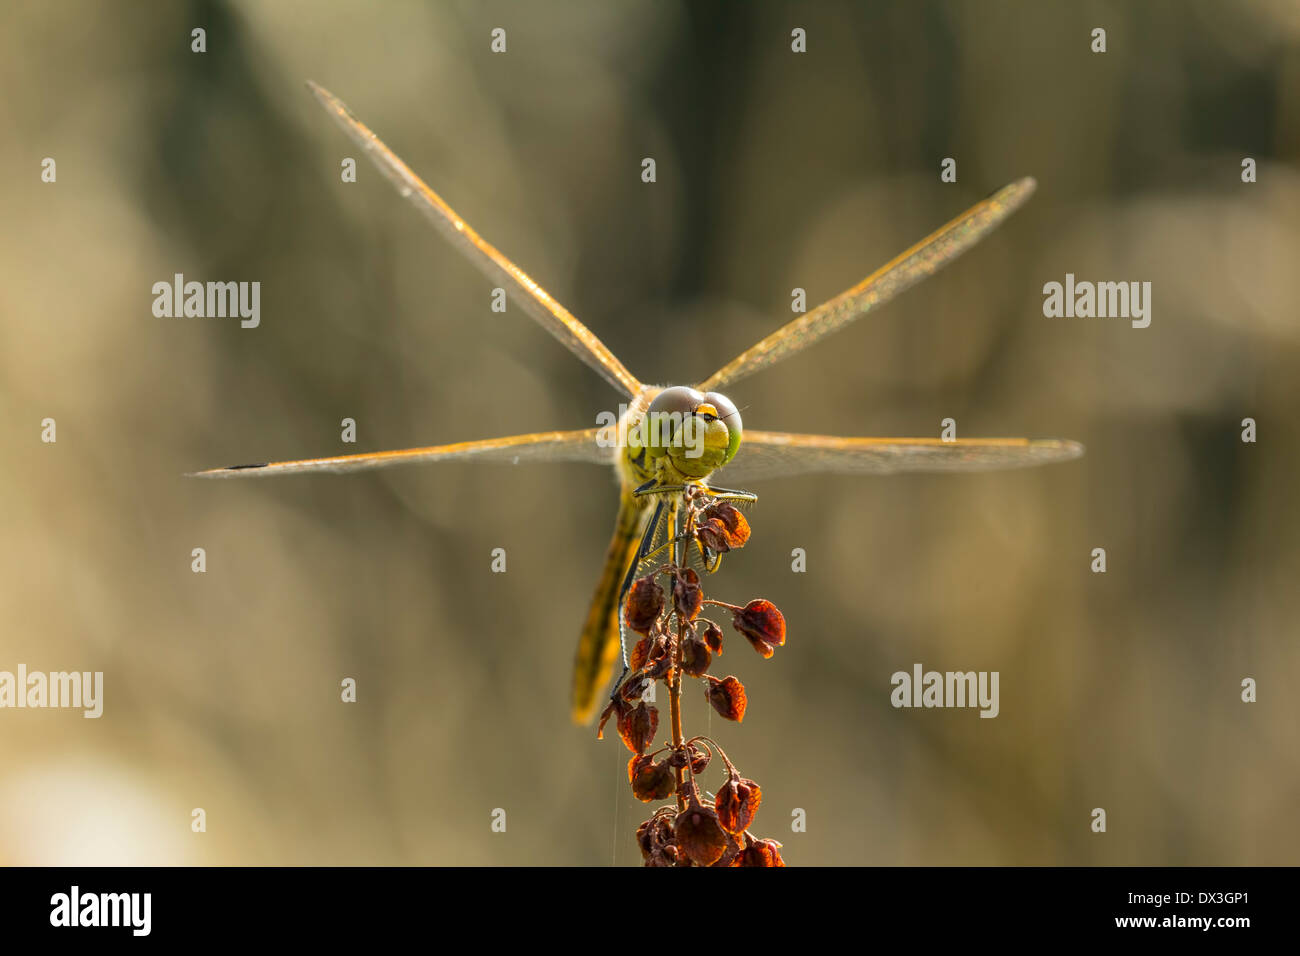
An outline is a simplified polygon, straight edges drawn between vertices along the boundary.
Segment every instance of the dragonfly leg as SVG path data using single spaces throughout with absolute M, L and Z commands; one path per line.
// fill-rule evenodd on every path
M 614 684 L 610 697 L 611 701 L 616 697 L 630 668 L 626 646 L 626 635 L 623 611 L 624 603 L 640 566 L 651 552 L 654 540 L 666 504 L 661 501 L 656 507 L 643 535 L 642 540 L 630 564 L 619 593 L 617 608 L 619 635 L 623 666 L 622 672 Z
M 710 498 L 718 500 L 752 503 L 757 501 L 757 495 L 747 491 L 709 486 L 705 486 L 705 491 Z M 720 566 L 722 554 L 706 546 L 701 540 L 697 539 L 697 545 L 705 572 L 711 574 L 717 571 Z
M 699 489 L 708 497 L 720 500 L 734 500 L 752 503 L 758 500 L 757 495 L 743 490 L 718 488 L 699 483 L 671 485 L 659 485 L 652 480 L 636 489 L 633 494 L 637 496 L 652 494 L 681 493 L 686 492 L 691 488 Z
M 748 502 L 755 502 L 758 500 L 757 495 L 747 491 L 732 489 L 717 488 L 709 486 L 706 491 L 711 497 L 723 500 L 736 500 Z
M 689 486 L 683 485 L 667 485 L 659 484 L 657 479 L 652 479 L 633 491 L 633 496 L 640 497 L 653 494 L 664 494 L 679 493 L 685 490 Z

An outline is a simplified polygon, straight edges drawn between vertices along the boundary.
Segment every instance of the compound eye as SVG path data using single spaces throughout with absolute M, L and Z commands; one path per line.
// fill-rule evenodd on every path
M 684 386 L 664 388 L 651 402 L 642 424 L 644 443 L 652 456 L 662 454 L 678 440 L 680 431 L 686 419 L 690 418 L 704 398 L 697 390 Z
M 710 392 L 703 395 L 704 401 L 716 409 L 719 420 L 726 426 L 729 436 L 728 446 L 722 463 L 726 464 L 734 457 L 740 446 L 742 439 L 743 426 L 740 413 L 734 403 L 725 396 L 715 392 Z
M 705 400 L 703 395 L 693 388 L 682 386 L 674 386 L 662 390 L 652 401 L 647 411 L 672 414 L 676 413 L 682 416 L 692 414 L 698 406 Z
M 726 397 L 716 392 L 710 392 L 703 395 L 703 401 L 717 410 L 717 416 L 730 431 L 739 434 L 743 429 L 740 413 L 734 403 Z

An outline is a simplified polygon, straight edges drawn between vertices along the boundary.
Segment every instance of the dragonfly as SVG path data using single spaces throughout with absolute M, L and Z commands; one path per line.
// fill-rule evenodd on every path
M 780 327 L 694 386 L 644 384 L 577 318 L 471 227 L 333 94 L 308 80 L 309 91 L 405 199 L 521 309 L 615 388 L 625 405 L 616 426 L 542 432 L 432 446 L 215 468 L 195 473 L 197 477 L 218 478 L 354 472 L 416 462 L 584 462 L 615 468 L 621 493 L 613 533 L 582 629 L 573 666 L 570 708 L 575 723 L 589 723 L 613 674 L 620 650 L 620 600 L 641 557 L 650 552 L 665 495 L 706 492 L 749 501 L 753 494 L 724 491 L 713 484 L 715 477 L 737 482 L 820 473 L 884 474 L 910 472 L 970 472 L 1038 465 L 1074 459 L 1084 452 L 1080 443 L 1059 439 L 920 437 L 844 437 L 745 429 L 737 405 L 720 390 L 793 355 L 873 311 L 970 249 L 1029 199 L 1037 183 L 1024 177 L 991 194 L 839 295 Z

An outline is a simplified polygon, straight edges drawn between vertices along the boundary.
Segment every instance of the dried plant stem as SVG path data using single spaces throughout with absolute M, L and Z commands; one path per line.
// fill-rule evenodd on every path
M 620 610 L 622 623 L 641 636 L 630 657 L 636 671 L 619 685 L 602 715 L 600 725 L 616 716 L 620 738 L 633 755 L 627 766 L 632 792 L 645 804 L 675 798 L 675 805 L 662 806 L 637 828 L 637 840 L 646 866 L 784 866 L 776 840 L 756 838 L 748 828 L 762 800 L 758 783 L 743 776 L 715 740 L 700 734 L 687 739 L 683 730 L 682 693 L 685 677 L 702 679 L 709 705 L 724 718 L 739 723 L 744 717 L 748 701 L 744 686 L 733 674 L 721 679 L 707 673 L 714 657 L 722 654 L 724 635 L 716 622 L 698 617 L 705 604 L 729 611 L 733 625 L 765 660 L 785 641 L 785 619 L 772 603 L 759 598 L 741 606 L 705 598 L 698 570 L 687 566 L 691 545 L 698 547 L 704 573 L 715 571 L 722 555 L 742 548 L 750 535 L 748 523 L 734 506 L 709 494 L 704 486 L 688 486 L 680 496 L 656 506 L 653 523 L 644 534 Z M 670 741 L 655 749 L 656 736 L 661 730 L 662 709 L 645 698 L 660 681 L 668 693 Z M 725 778 L 714 794 L 702 789 L 696 777 L 709 767 L 716 756 L 725 766 Z M 667 551 L 667 563 L 635 578 L 651 556 Z M 666 542 L 649 552 L 662 530 Z M 661 574 L 672 579 L 667 589 L 657 582 Z M 745 493 L 723 491 L 723 495 L 741 498 Z M 660 527 L 666 511 L 667 529 Z
M 685 623 L 679 620 L 677 639 L 673 657 L 673 678 L 669 684 L 670 714 L 672 744 L 675 751 L 681 751 L 684 746 L 681 711 L 682 650 L 685 634 Z M 676 796 L 679 812 L 685 810 L 686 804 L 684 782 L 684 767 L 675 767 L 675 776 L 677 785 Z M 670 512 L 668 528 L 670 534 L 676 537 L 677 507 L 674 505 Z M 678 550 L 681 546 L 675 539 L 671 545 L 670 560 L 675 566 L 678 562 Z
M 680 646 L 682 629 L 679 629 L 679 641 L 674 663 L 676 675 L 669 688 L 670 700 L 671 726 L 674 751 L 681 751 L 684 745 L 681 716 L 681 653 Z M 679 811 L 685 809 L 686 803 L 683 786 L 685 771 L 684 767 L 675 767 L 677 787 L 676 795 Z

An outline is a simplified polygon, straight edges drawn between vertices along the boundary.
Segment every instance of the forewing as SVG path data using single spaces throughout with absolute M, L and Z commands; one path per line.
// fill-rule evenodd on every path
M 1005 187 L 971 208 L 876 271 L 854 287 L 782 327 L 750 348 L 697 387 L 701 391 L 717 390 L 794 354 L 888 301 L 941 268 L 978 242 L 1029 198 L 1036 187 L 1035 180 L 1027 177 Z
M 577 431 L 545 432 L 437 446 L 301 460 L 230 466 L 192 473 L 191 477 L 220 478 L 328 472 L 345 473 L 409 463 L 443 461 L 462 461 L 519 464 L 537 462 L 586 462 L 609 465 L 614 463 L 616 450 L 608 443 L 611 436 L 609 429 L 589 429 Z
M 361 147 L 398 192 L 424 214 L 441 233 L 493 282 L 503 288 L 522 309 L 576 355 L 628 396 L 635 396 L 642 385 L 595 335 L 508 258 L 481 237 L 438 195 L 398 157 L 335 96 L 316 84 L 308 81 L 309 89 L 354 142 Z
M 1054 439 L 1001 438 L 944 440 L 936 438 L 854 438 L 745 430 L 743 443 L 734 460 L 718 472 L 718 484 L 734 487 L 749 481 L 821 472 L 867 474 L 886 474 L 914 472 L 983 471 L 1023 467 L 1070 460 L 1083 454 L 1083 446 L 1073 441 Z

